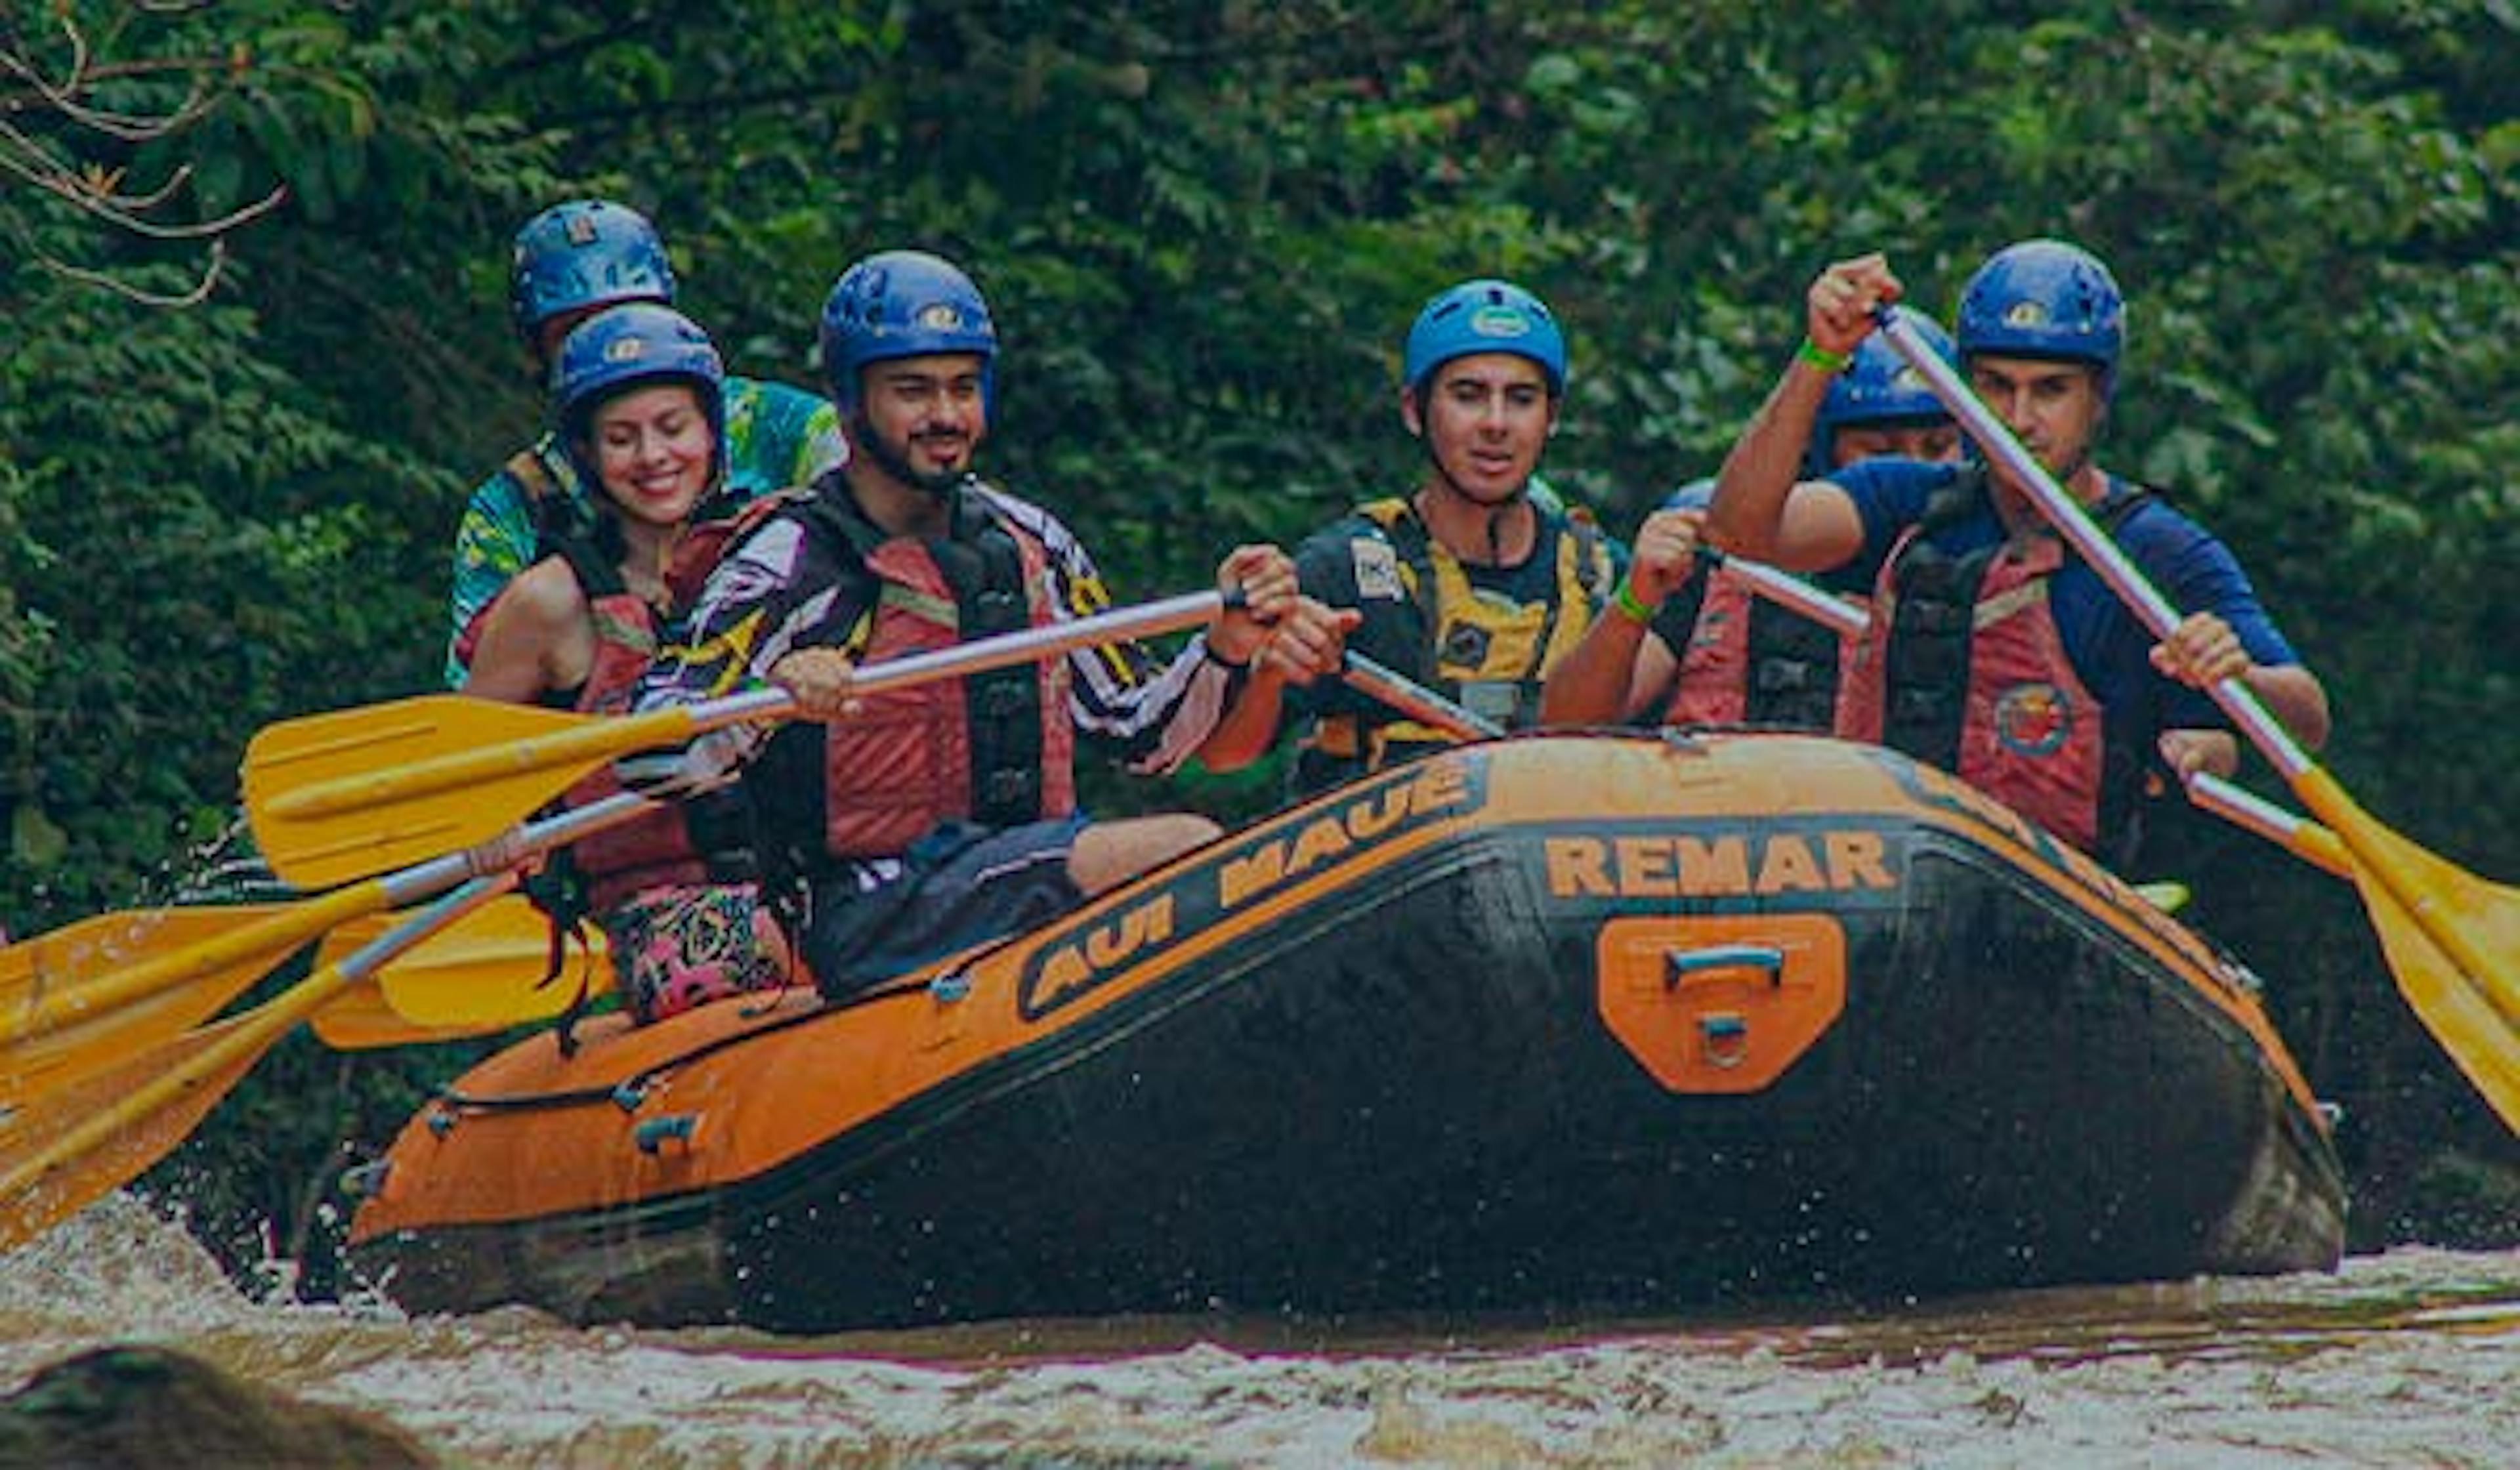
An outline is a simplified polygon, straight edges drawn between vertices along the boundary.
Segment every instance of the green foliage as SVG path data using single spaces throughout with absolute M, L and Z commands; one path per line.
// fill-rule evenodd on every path
M 2520 394 L 2520 32 L 2510 6 L 2373 0 L 2337 8 L 2240 0 L 2166 4 L 1542 3 L 1075 6 L 1010 0 L 933 7 L 798 0 L 584 7 L 240 0 L 170 12 L 80 0 L 90 33 L 115 55 L 226 58 L 209 111 L 184 131 L 133 148 L 49 118 L 44 136 L 139 179 L 194 167 L 170 203 L 202 221 L 286 184 L 291 203 L 234 238 L 237 266 L 205 308 L 157 312 L 74 282 L 41 260 L 110 265 L 178 290 L 194 258 L 15 186 L 0 189 L 0 292 L 13 337 L 0 362 L 0 783 L 12 843 L 0 917 L 19 932 L 136 900 L 226 824 L 243 740 L 274 717 L 428 688 L 452 527 L 464 490 L 536 426 L 540 404 L 505 317 L 505 239 L 522 215 L 561 197 L 604 192 L 648 209 L 668 236 L 685 297 L 744 372 L 807 384 L 821 295 L 848 259 L 900 244 L 966 260 L 991 294 L 1008 343 L 991 468 L 1084 528 L 1123 596 L 1196 586 L 1235 540 L 1288 539 L 1416 472 L 1393 407 L 1398 339 L 1419 300 L 1455 278 L 1504 273 L 1536 288 L 1570 325 L 1575 381 L 1549 475 L 1623 527 L 1670 486 L 1712 468 L 1799 335 L 1802 287 L 1826 260 L 1878 247 L 1937 312 L 1990 248 L 2031 233 L 2072 236 L 2109 259 L 2133 300 L 2133 350 L 2103 459 L 2163 485 L 2230 539 L 2339 708 L 2333 767 L 2392 824 L 2485 873 L 2520 872 L 2520 818 L 2502 777 L 2520 758 L 2520 619 L 2496 571 L 2520 563 L 2511 405 Z M 2451 1142 L 2482 1155 L 2510 1146 L 2403 1010 L 2348 893 L 2244 841 L 2200 842 L 2191 878 L 2224 937 L 2268 966 L 2281 1023 L 2323 1090 L 2345 1101 L 2360 1183 L 2386 1203 L 2416 1189 L 2413 1160 Z M 221 1206 L 298 1223 L 341 1130 L 373 1131 L 442 1058 L 335 1065 L 316 1053 L 248 1088 L 191 1167 L 233 1184 Z M 1266 775 L 1112 798 L 1242 813 L 1267 801 Z M 106 100 L 162 107 L 177 76 L 117 82 Z

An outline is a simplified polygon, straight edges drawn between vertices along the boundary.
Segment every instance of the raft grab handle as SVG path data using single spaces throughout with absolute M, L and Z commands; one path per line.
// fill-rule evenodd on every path
M 632 1130 L 633 1140 L 640 1152 L 652 1156 L 658 1156 L 667 1141 L 681 1142 L 688 1148 L 697 1135 L 699 1122 L 699 1113 L 676 1113 L 640 1120 Z
M 1676 988 L 1690 975 L 1732 968 L 1752 968 L 1766 971 L 1772 985 L 1781 985 L 1785 961 L 1784 954 L 1775 946 L 1742 943 L 1732 943 L 1688 950 L 1667 951 L 1666 987 Z

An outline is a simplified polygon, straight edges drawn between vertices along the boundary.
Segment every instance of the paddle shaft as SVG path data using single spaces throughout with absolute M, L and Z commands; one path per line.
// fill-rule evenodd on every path
M 1350 649 L 1343 654 L 1342 678 L 1351 686 L 1424 726 L 1461 740 L 1492 739 L 1507 733 L 1501 726 L 1359 652 Z
M 694 705 L 674 706 L 627 716 L 585 716 L 583 724 L 568 730 L 420 760 L 384 771 L 324 780 L 274 796 L 267 805 L 272 816 L 296 820 L 336 817 L 444 793 L 502 777 L 572 766 L 590 767 L 619 756 L 682 741 L 737 724 L 792 717 L 795 697 L 784 688 L 767 687 Z M 1157 635 L 1212 621 L 1225 605 L 1224 596 L 1212 590 L 1115 609 L 865 666 L 854 672 L 853 690 L 870 694 L 940 679 L 968 677 L 1104 644 Z
M 2210 773 L 2196 772 L 2184 779 L 2184 789 L 2194 805 L 2291 851 L 2308 862 L 2341 877 L 2353 878 L 2355 865 L 2342 842 L 2331 829 L 2308 821 Z
M 1860 637 L 1869 627 L 1869 614 L 1863 608 L 1772 566 L 1702 546 L 1694 554 L 1716 566 L 1727 568 L 1747 582 L 1758 594 L 1806 616 L 1843 637 Z

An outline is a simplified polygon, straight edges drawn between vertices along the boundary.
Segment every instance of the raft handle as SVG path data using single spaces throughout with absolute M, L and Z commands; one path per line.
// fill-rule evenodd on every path
M 427 1118 L 427 1126 L 434 1137 L 443 1138 L 449 1135 L 458 1124 L 460 1116 L 455 1110 L 443 1107 L 431 1109 Z
M 391 1171 L 391 1160 L 378 1159 L 345 1169 L 339 1180 L 339 1187 L 343 1193 L 359 1199 L 375 1198 L 382 1193 Z
M 698 1130 L 699 1115 L 696 1113 L 681 1113 L 660 1116 L 640 1121 L 633 1129 L 633 1140 L 640 1151 L 651 1156 L 658 1155 L 666 1141 L 677 1141 L 689 1146 Z
M 1675 989 L 1688 976 L 1709 971 L 1742 967 L 1765 970 L 1772 985 L 1780 985 L 1785 961 L 1782 952 L 1774 946 L 1740 943 L 1712 946 L 1693 950 L 1667 952 L 1666 989 Z
M 625 1113 L 636 1113 L 644 1104 L 648 1090 L 647 1078 L 635 1077 L 623 1081 L 611 1090 L 609 1095 L 610 1100 Z

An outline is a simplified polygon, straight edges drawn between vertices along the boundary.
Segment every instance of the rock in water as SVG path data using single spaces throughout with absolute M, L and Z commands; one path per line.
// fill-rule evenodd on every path
M 42 1467 L 46 1470 L 125 1470 L 125 1466 L 265 1467 L 269 1470 L 325 1470 L 329 1467 L 430 1467 L 439 1461 L 402 1429 L 373 1416 L 314 1403 L 242 1381 L 207 1361 L 155 1346 L 101 1348 L 52 1364 L 0 1403 L 0 1467 Z

